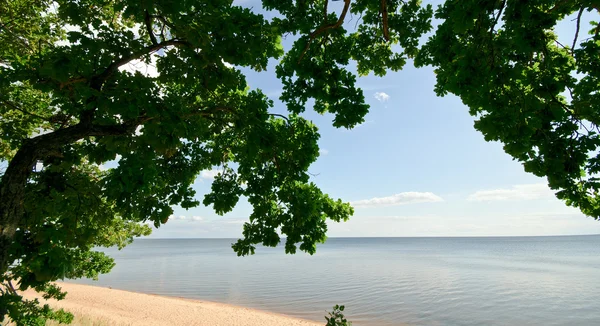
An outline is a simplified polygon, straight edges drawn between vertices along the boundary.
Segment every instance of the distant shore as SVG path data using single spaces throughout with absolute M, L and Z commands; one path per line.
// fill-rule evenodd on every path
M 39 299 L 43 303 L 48 303 L 51 307 L 62 308 L 73 313 L 80 320 L 93 321 L 93 324 L 144 326 L 149 325 L 186 325 L 227 326 L 231 325 L 248 326 L 274 326 L 278 325 L 301 326 L 308 326 L 325 325 L 325 320 L 321 323 L 309 320 L 304 320 L 283 315 L 242 307 L 219 303 L 138 293 L 101 287 L 66 283 L 58 283 L 60 287 L 69 294 L 61 301 Z M 34 291 L 28 291 L 24 293 L 26 298 L 38 297 Z

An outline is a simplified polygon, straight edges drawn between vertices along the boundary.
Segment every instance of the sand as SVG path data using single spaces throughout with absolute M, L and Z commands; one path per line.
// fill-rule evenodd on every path
M 66 299 L 60 301 L 39 299 L 42 302 L 46 302 L 53 307 L 66 309 L 76 315 L 80 314 L 85 315 L 86 319 L 99 320 L 100 324 L 115 325 L 138 325 L 142 326 L 161 325 L 185 325 L 228 326 L 232 325 L 247 326 L 271 326 L 279 325 L 302 326 L 325 325 L 325 320 L 321 323 L 253 309 L 218 303 L 160 296 L 100 287 L 66 283 L 59 283 L 60 288 L 68 292 Z M 37 294 L 32 291 L 28 291 L 23 294 L 28 298 L 33 298 Z

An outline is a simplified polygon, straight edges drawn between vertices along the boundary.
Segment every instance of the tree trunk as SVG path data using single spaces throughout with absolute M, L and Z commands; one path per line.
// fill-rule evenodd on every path
M 10 162 L 0 183 L 0 275 L 4 274 L 9 266 L 12 262 L 8 260 L 8 253 L 10 245 L 12 244 L 15 232 L 22 218 L 24 210 L 23 204 L 25 196 L 25 189 L 28 177 L 37 161 L 36 146 L 31 146 L 30 141 L 25 143 Z
M 30 175 L 38 160 L 44 159 L 61 147 L 91 136 L 121 136 L 131 134 L 144 119 L 140 118 L 118 125 L 95 125 L 91 123 L 91 117 L 75 125 L 26 140 L 11 161 L 0 182 L 0 275 L 4 274 L 12 262 L 8 258 L 8 250 L 13 241 L 14 235 L 22 220 L 24 212 L 25 189 Z

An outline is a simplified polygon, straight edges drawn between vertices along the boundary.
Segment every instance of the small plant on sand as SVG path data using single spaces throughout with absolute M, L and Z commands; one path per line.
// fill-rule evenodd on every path
M 333 307 L 333 311 L 328 313 L 330 317 L 326 316 L 325 315 L 325 320 L 326 318 L 327 322 L 326 326 L 351 326 L 352 324 L 351 322 L 347 321 L 343 313 L 345 306 L 343 305 L 336 305 Z

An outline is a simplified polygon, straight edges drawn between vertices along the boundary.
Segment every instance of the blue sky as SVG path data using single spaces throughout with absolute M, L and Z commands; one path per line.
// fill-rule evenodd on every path
M 320 145 L 323 155 L 309 168 L 313 181 L 333 197 L 352 202 L 355 206 L 355 216 L 347 223 L 330 223 L 329 236 L 505 236 L 528 235 L 600 234 L 600 223 L 559 201 L 546 186 L 545 180 L 524 172 L 522 166 L 503 152 L 501 144 L 485 142 L 482 135 L 473 128 L 474 118 L 468 114 L 468 109 L 455 96 L 437 97 L 433 91 L 435 76 L 431 68 L 416 69 L 409 63 L 401 72 L 391 72 L 383 78 L 369 76 L 359 79 L 359 83 L 371 108 L 365 123 L 352 130 L 336 129 L 331 126 L 332 115 L 321 116 L 307 109 L 305 116 L 318 126 L 321 134 Z M 239 237 L 252 207 L 242 201 L 234 211 L 222 217 L 217 216 L 210 207 L 200 207 L 188 210 L 178 209 L 166 225 L 152 233 L 154 238 L 189 237 Z M 269 70 L 261 73 L 248 72 L 248 80 L 251 88 L 259 88 L 277 102 L 273 112 L 285 111 L 285 107 L 277 98 L 282 88 L 274 73 L 274 61 Z M 194 186 L 200 198 L 210 190 L 212 170 L 201 174 Z M 573 35 L 575 24 L 568 21 L 558 29 L 559 35 Z M 260 9 L 258 1 L 243 1 L 242 5 Z M 330 10 L 339 10 L 342 2 L 331 2 Z

